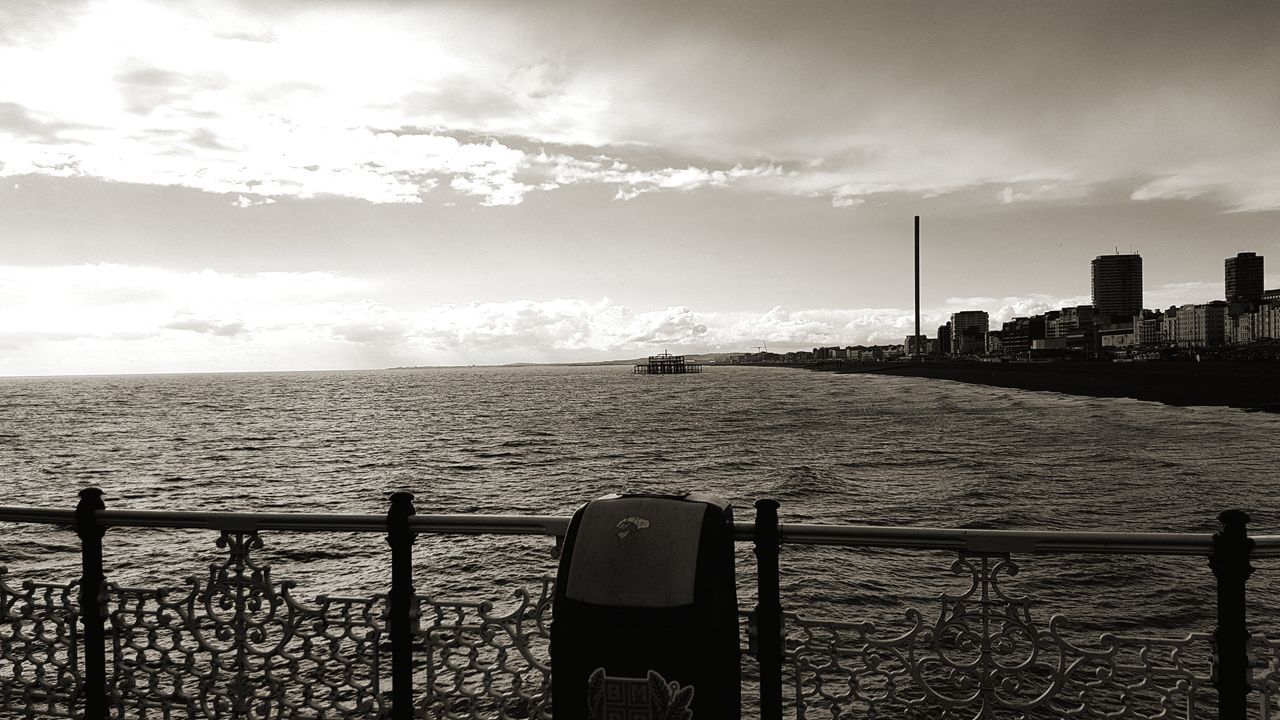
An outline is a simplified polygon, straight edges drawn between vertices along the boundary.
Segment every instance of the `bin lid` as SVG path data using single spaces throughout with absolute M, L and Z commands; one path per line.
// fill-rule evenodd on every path
M 571 557 L 565 594 L 574 600 L 615 607 L 673 607 L 693 604 L 701 526 L 707 507 L 705 503 L 670 497 L 623 497 L 594 500 L 584 508 Z

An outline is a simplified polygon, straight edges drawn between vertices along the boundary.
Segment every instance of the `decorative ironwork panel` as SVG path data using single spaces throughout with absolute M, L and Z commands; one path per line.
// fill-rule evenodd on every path
M 1280 717 L 1280 637 L 1270 638 L 1262 634 L 1254 634 L 1250 640 L 1250 655 L 1254 669 L 1252 688 L 1258 694 L 1257 700 L 1261 720 L 1273 720 Z
M 77 653 L 79 647 L 77 585 L 24 581 L 16 590 L 7 578 L 7 568 L 0 566 L 0 711 L 29 717 L 40 716 L 76 717 L 83 681 Z
M 317 598 L 314 605 L 301 604 L 291 596 L 292 583 L 273 584 L 269 566 L 257 564 L 251 553 L 263 546 L 256 532 L 224 532 L 216 543 L 228 552 L 225 561 L 211 565 L 207 579 L 188 578 L 186 588 L 143 589 L 112 586 L 108 619 L 112 631 L 113 699 L 118 717 L 197 718 L 373 718 L 386 714 L 381 688 L 387 685 L 380 644 L 384 635 L 385 598 Z
M 484 719 L 551 718 L 549 639 L 554 577 L 544 577 L 536 594 L 522 588 L 515 592 L 516 608 L 504 613 L 496 612 L 490 602 L 440 601 L 418 596 L 415 610 L 417 614 L 415 661 L 424 665 L 418 674 L 425 689 L 425 697 L 419 697 L 418 716 L 429 719 Z
M 930 622 L 916 609 L 906 611 L 907 629 L 896 634 L 881 631 L 872 623 L 841 623 L 788 616 L 788 661 L 792 666 L 797 717 L 846 718 L 919 717 L 944 718 L 1108 718 L 1146 720 L 1214 717 L 1217 697 L 1211 685 L 1212 641 L 1209 633 L 1194 633 L 1182 638 L 1146 638 L 1105 634 L 1094 644 L 1077 644 L 1063 636 L 1063 617 L 1054 616 L 1043 626 L 1032 616 L 1030 598 L 1009 593 L 1001 583 L 1019 569 L 1007 556 L 961 553 L 951 570 L 969 582 L 968 588 L 958 594 L 942 593 L 936 620 Z

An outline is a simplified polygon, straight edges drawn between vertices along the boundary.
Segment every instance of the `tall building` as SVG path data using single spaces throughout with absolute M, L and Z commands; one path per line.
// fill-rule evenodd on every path
M 1245 302 L 1255 304 L 1262 300 L 1264 289 L 1263 257 L 1251 252 L 1243 252 L 1232 258 L 1225 259 L 1225 294 L 1227 302 Z
M 986 343 L 989 330 L 989 317 L 986 311 L 963 311 L 951 315 L 951 340 L 952 352 L 956 354 L 969 355 L 981 354 L 986 352 Z
M 951 345 L 951 325 L 948 321 L 948 323 L 938 327 L 937 332 L 937 339 L 938 355 L 948 355 L 952 350 Z
M 1091 270 L 1092 302 L 1098 323 L 1106 324 L 1117 322 L 1131 322 L 1133 317 L 1143 309 L 1142 266 L 1141 256 L 1135 253 L 1126 255 L 1119 254 L 1098 256 L 1092 261 Z

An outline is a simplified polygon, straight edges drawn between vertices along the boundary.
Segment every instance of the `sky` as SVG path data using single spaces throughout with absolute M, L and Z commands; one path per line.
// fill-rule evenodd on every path
M 1145 304 L 1153 309 L 1223 297 L 1223 259 L 1246 250 L 1270 257 L 1265 285 L 1280 288 L 1280 2 L 821 2 L 550 2 L 7 0 L 0 7 L 0 375 L 292 370 L 604 360 L 671 352 L 738 352 L 901 341 L 913 326 L 912 217 L 922 216 L 921 306 L 928 335 L 955 310 L 986 309 L 994 321 L 1089 301 L 1089 261 L 1100 253 L 1139 252 L 1144 258 Z

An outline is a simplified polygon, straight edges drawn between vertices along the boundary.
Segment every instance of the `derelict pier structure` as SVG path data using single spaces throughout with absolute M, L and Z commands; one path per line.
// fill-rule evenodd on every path
M 646 363 L 638 363 L 633 366 L 633 374 L 675 374 L 698 373 L 703 372 L 703 367 L 700 363 L 687 362 L 684 356 L 675 356 L 666 352 L 653 356 L 649 356 Z

